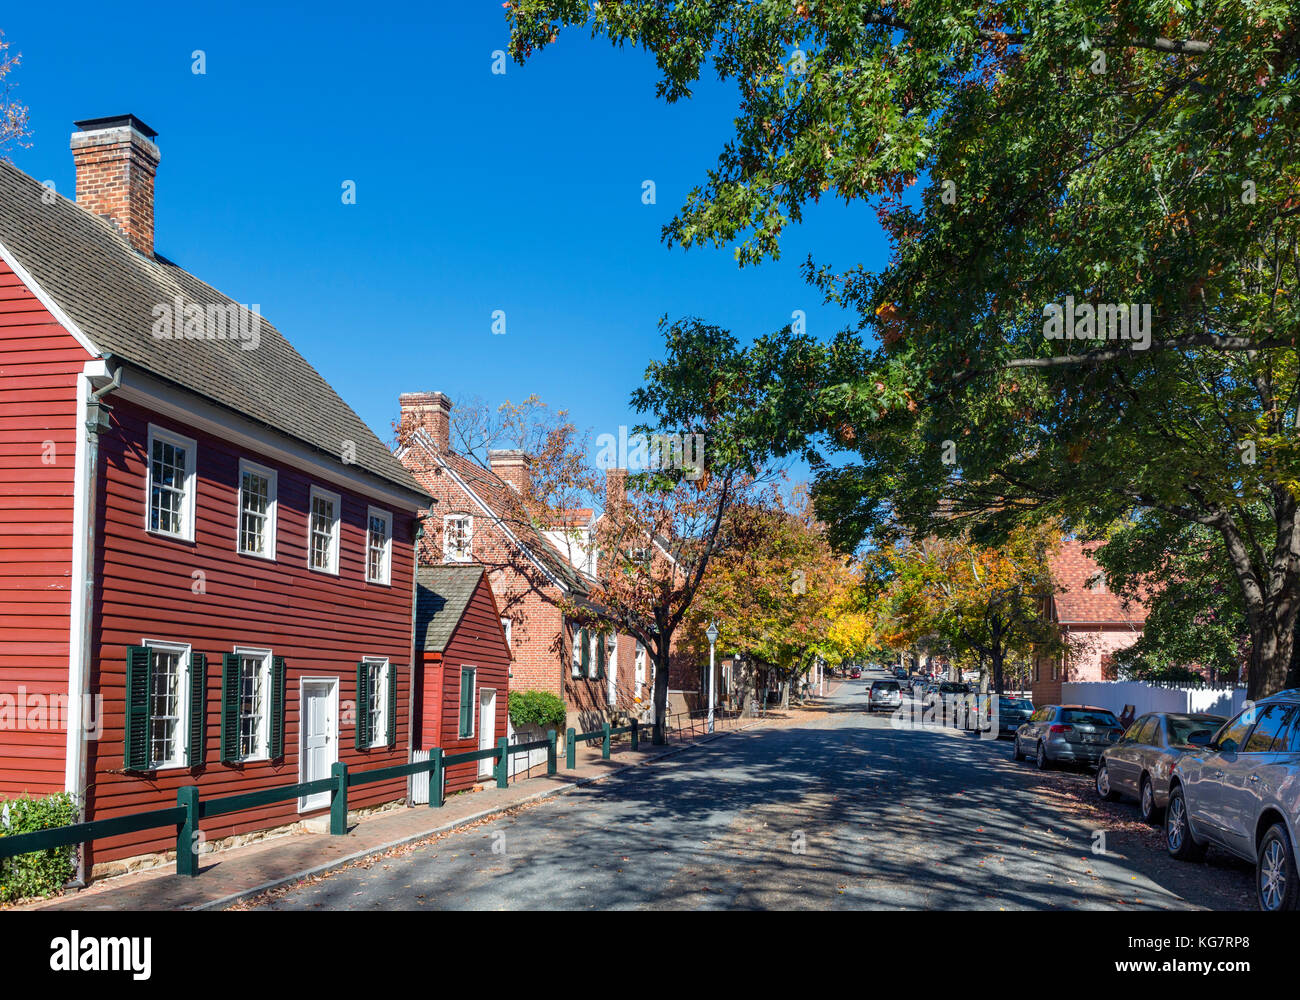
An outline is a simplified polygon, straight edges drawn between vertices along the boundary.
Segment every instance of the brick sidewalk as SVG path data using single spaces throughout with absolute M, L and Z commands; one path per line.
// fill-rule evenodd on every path
M 781 721 L 769 718 L 722 730 L 714 735 L 656 748 L 645 739 L 634 753 L 625 741 L 614 744 L 610 760 L 601 760 L 598 742 L 592 747 L 579 745 L 576 769 L 565 770 L 561 753 L 559 774 L 517 781 L 504 790 L 491 786 L 449 797 L 442 808 L 422 806 L 386 811 L 351 821 L 346 836 L 311 833 L 294 833 L 201 858 L 198 878 L 178 877 L 171 866 L 104 879 L 78 892 L 18 907 L 24 909 L 93 910 L 161 910 L 220 908 L 257 893 L 337 868 L 356 860 L 439 835 L 532 802 L 558 795 L 615 773 L 677 753 L 711 739 Z

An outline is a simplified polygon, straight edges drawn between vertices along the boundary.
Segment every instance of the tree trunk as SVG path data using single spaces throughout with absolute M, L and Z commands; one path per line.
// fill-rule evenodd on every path
M 1004 693 L 1004 665 L 1005 653 L 1002 638 L 1001 623 L 995 620 L 992 631 L 992 643 L 990 655 L 994 691 L 1000 695 Z
M 661 746 L 666 744 L 666 714 L 669 682 L 668 645 L 664 643 L 662 650 L 655 650 L 655 662 L 656 668 L 653 698 L 655 712 L 652 744 Z

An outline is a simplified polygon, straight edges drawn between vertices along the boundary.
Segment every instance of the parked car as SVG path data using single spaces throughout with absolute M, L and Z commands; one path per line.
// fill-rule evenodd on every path
M 972 692 L 969 684 L 944 680 L 931 683 L 924 696 L 927 712 L 933 707 L 937 712 L 941 721 L 946 724 L 950 719 L 955 723 L 964 713 L 967 707 L 968 697 Z
M 1257 903 L 1265 911 L 1295 910 L 1300 899 L 1294 844 L 1300 822 L 1300 689 L 1292 689 L 1264 698 L 1223 725 L 1206 747 L 1186 751 L 1173 768 L 1165 820 L 1165 839 L 1170 855 L 1181 860 L 1200 860 L 1210 843 L 1254 863 Z
M 902 667 L 895 667 L 892 672 L 894 677 L 897 679 L 902 680 L 906 679 L 908 675 L 906 669 Z
M 1027 721 L 1018 728 L 1013 743 L 1013 756 L 1016 761 L 1032 755 L 1040 770 L 1046 770 L 1055 764 L 1082 764 L 1086 766 L 1097 766 L 1105 749 L 1116 742 L 1124 732 L 1113 712 L 1093 706 L 1073 705 L 1047 705 L 1036 709 Z
M 872 682 L 868 696 L 868 711 L 873 712 L 879 708 L 892 710 L 901 707 L 901 691 L 899 682 L 895 680 L 877 680 Z
M 998 708 L 998 738 L 1008 734 L 1014 737 L 1019 727 L 1027 721 L 1033 713 L 1034 707 L 1030 700 L 1000 694 L 997 698 Z M 990 696 L 989 705 L 991 709 L 992 702 Z
M 1115 744 L 1104 751 L 1096 776 L 1096 789 L 1100 797 L 1110 802 L 1126 795 L 1138 799 L 1141 818 L 1148 823 L 1156 823 L 1168 803 L 1170 776 L 1179 759 L 1189 750 L 1206 746 L 1226 720 L 1221 716 L 1204 714 L 1149 713 L 1138 718 Z
M 855 667 L 851 669 L 851 670 L 849 675 L 850 679 L 859 679 L 862 677 L 860 668 Z

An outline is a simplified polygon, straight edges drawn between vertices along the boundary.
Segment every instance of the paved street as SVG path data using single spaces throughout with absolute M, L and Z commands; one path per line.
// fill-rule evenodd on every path
M 1184 865 L 1165 857 L 1157 832 L 1140 825 L 1130 804 L 1097 804 L 1088 773 L 1037 773 L 1030 764 L 1012 762 L 1010 741 L 990 742 L 960 733 L 894 729 L 887 715 L 869 716 L 862 710 L 868 678 L 843 683 L 823 714 L 796 727 L 738 733 L 407 852 L 263 897 L 257 904 L 275 909 L 350 908 L 600 909 L 620 908 L 1253 909 L 1248 868 L 1214 853 L 1208 865 Z M 1095 832 L 1104 830 L 1106 853 L 1093 853 Z

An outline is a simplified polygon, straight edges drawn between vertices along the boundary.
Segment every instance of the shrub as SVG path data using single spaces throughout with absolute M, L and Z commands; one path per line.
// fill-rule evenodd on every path
M 0 859 L 0 903 L 27 897 L 46 896 L 58 891 L 74 875 L 73 846 L 67 846 Z M 66 826 L 77 822 L 77 808 L 73 797 L 66 792 L 39 798 L 21 797 L 0 803 L 0 818 L 7 811 L 7 824 L 0 819 L 0 837 Z
M 517 729 L 531 725 L 559 730 L 563 729 L 566 718 L 566 710 L 563 700 L 553 693 L 529 690 L 531 691 L 513 691 L 509 693 L 508 707 L 511 724 Z

